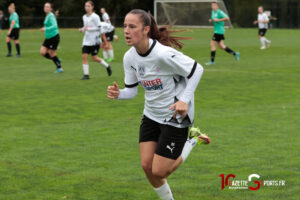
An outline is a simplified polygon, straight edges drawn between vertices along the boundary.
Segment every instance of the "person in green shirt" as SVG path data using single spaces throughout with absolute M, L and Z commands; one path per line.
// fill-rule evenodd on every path
M 45 39 L 40 49 L 40 54 L 46 58 L 52 60 L 56 66 L 56 70 L 55 73 L 59 73 L 63 72 L 63 69 L 61 65 L 61 61 L 57 56 L 57 48 L 60 41 L 60 39 L 58 27 L 56 18 L 52 11 L 52 7 L 51 3 L 47 2 L 44 5 L 44 11 L 46 15 L 44 22 L 44 27 L 41 28 L 41 31 L 45 32 Z
M 236 61 L 238 61 L 240 53 L 232 50 L 224 44 L 225 37 L 224 36 L 225 33 L 224 22 L 229 20 L 229 18 L 219 7 L 217 3 L 218 2 L 212 2 L 212 12 L 211 19 L 208 20 L 213 23 L 214 27 L 214 34 L 213 36 L 210 44 L 211 48 L 211 60 L 205 64 L 207 65 L 211 65 L 215 64 L 216 46 L 218 45 L 220 49 L 224 50 L 235 57 Z
M 19 36 L 20 28 L 19 21 L 19 17 L 17 13 L 15 11 L 15 4 L 13 3 L 11 3 L 8 8 L 9 14 L 10 12 L 9 23 L 9 27 L 8 34 L 6 38 L 6 41 L 8 49 L 8 53 L 6 56 L 6 57 L 10 57 L 12 56 L 11 51 L 11 45 L 10 41 L 13 40 L 16 47 L 17 53 L 16 57 L 20 57 L 21 55 L 20 51 Z

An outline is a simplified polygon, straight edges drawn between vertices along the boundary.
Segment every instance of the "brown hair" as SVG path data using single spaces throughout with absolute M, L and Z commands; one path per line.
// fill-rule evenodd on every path
M 93 8 L 94 6 L 94 2 L 90 0 L 85 2 L 85 3 L 89 3 Z
M 171 31 L 170 29 L 173 25 L 174 24 L 169 25 L 165 25 L 160 27 L 159 28 L 154 18 L 151 14 L 144 11 L 144 10 L 139 9 L 135 9 L 131 11 L 130 10 L 129 14 L 139 15 L 140 20 L 143 22 L 144 26 L 150 26 L 150 30 L 148 34 L 148 37 L 152 38 L 157 40 L 164 45 L 173 47 L 181 49 L 183 47 L 183 43 L 178 40 L 185 40 L 190 39 L 192 38 L 171 36 L 171 34 L 175 32 L 180 32 L 178 31 Z

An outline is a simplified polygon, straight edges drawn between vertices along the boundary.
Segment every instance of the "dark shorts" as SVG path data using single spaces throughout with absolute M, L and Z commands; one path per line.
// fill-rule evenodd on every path
M 114 39 L 115 30 L 114 30 L 110 32 L 105 34 L 106 38 L 107 41 L 112 42 Z
M 46 47 L 47 49 L 56 50 L 57 50 L 58 45 L 60 41 L 60 37 L 58 33 L 57 35 L 51 38 L 47 39 L 45 39 L 42 46 Z
M 258 31 L 258 35 L 263 36 L 266 34 L 267 30 L 268 29 L 259 29 Z
M 219 41 L 225 40 L 225 38 L 223 34 L 217 34 L 215 32 L 212 38 L 212 40 L 216 41 L 217 42 L 221 42 Z
M 14 40 L 18 40 L 19 39 L 19 35 L 20 29 L 18 28 L 13 28 L 11 32 L 8 36 L 10 38 Z
M 93 56 L 97 55 L 99 51 L 100 45 L 95 45 L 93 46 L 83 46 L 82 49 L 82 54 L 91 54 Z
M 188 128 L 178 128 L 168 125 L 161 124 L 154 121 L 150 119 L 144 115 L 141 122 L 140 131 L 140 135 L 139 142 L 146 142 L 153 141 L 158 143 L 157 147 L 156 148 L 155 153 L 161 156 L 175 160 L 181 155 L 184 145 L 187 140 L 188 134 Z

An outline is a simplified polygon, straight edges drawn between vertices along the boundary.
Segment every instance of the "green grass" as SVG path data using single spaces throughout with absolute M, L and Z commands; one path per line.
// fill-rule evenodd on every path
M 81 54 L 82 34 L 75 30 L 61 30 L 61 42 L 58 54 L 62 59 L 65 72 L 61 74 L 54 74 L 54 63 L 39 56 L 39 50 L 44 34 L 37 30 L 22 30 L 21 35 L 22 58 L 6 58 L 5 31 L 0 32 L 0 128 L 0 200 L 57 200 L 61 199 L 92 200 L 149 200 L 158 199 L 151 186 L 147 181 L 139 163 L 138 135 L 144 100 L 142 87 L 136 99 L 129 101 L 113 101 L 106 98 L 106 87 L 116 80 L 123 88 L 123 73 L 122 58 L 127 48 L 121 30 L 117 30 L 121 40 L 114 44 L 117 61 L 112 64 L 113 73 L 112 77 L 107 77 L 105 69 L 96 63 L 90 63 L 91 81 L 79 81 L 82 75 Z M 168 180 L 176 199 L 181 200 L 230 200 L 299 199 L 300 172 L 299 143 L 300 95 L 299 30 L 270 30 L 267 35 L 272 41 L 272 47 L 264 51 L 259 50 L 259 43 L 256 29 L 233 29 L 227 31 L 225 43 L 234 50 L 241 52 L 241 59 L 238 63 L 225 52 L 217 50 L 216 66 L 205 67 L 204 74 L 196 93 L 196 107 L 195 124 L 211 136 L 212 143 L 208 146 L 200 146 L 193 150 L 189 158 Z M 257 173 L 265 180 L 286 180 L 286 187 L 264 187 L 257 191 L 221 189 L 220 173 L 234 173 L 239 180 L 246 180 L 250 174 Z M 202 64 L 209 60 L 209 42 L 213 31 L 206 29 L 196 29 L 180 35 L 194 37 L 193 41 L 185 41 L 185 46 L 182 51 Z

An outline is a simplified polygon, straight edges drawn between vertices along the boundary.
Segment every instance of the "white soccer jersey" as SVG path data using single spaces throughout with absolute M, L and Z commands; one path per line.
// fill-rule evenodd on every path
M 260 14 L 259 12 L 258 17 L 258 21 L 269 21 L 269 19 L 266 13 L 265 13 Z M 268 29 L 268 23 L 258 23 L 259 30 L 260 29 Z
M 100 30 L 101 34 L 103 34 L 111 32 L 114 30 L 114 26 L 113 26 L 109 23 L 104 22 L 100 22 Z
M 176 50 L 170 47 L 162 45 L 158 41 L 150 39 L 150 48 L 146 54 L 142 55 L 138 54 L 135 48 L 133 47 L 128 50 L 124 56 L 125 86 L 130 88 L 138 85 L 138 82 L 145 90 L 145 98 L 144 115 L 157 122 L 163 124 L 168 124 L 179 128 L 191 126 L 193 124 L 194 116 L 194 96 L 188 104 L 188 117 L 184 119 L 179 114 L 175 117 L 178 119 L 173 119 L 174 110 L 169 110 L 170 106 L 180 99 L 185 89 L 188 78 L 192 77 L 197 65 L 196 61 Z
M 85 15 L 83 17 L 83 25 L 84 23 L 83 29 L 88 26 L 88 30 L 86 31 L 84 36 L 82 45 L 85 46 L 92 46 L 97 45 L 101 43 L 100 32 L 100 20 L 99 16 L 95 13 L 93 13 L 89 16 Z
M 104 22 L 108 23 L 112 23 L 110 21 L 109 15 L 105 12 L 106 13 L 102 14 L 102 18 Z

